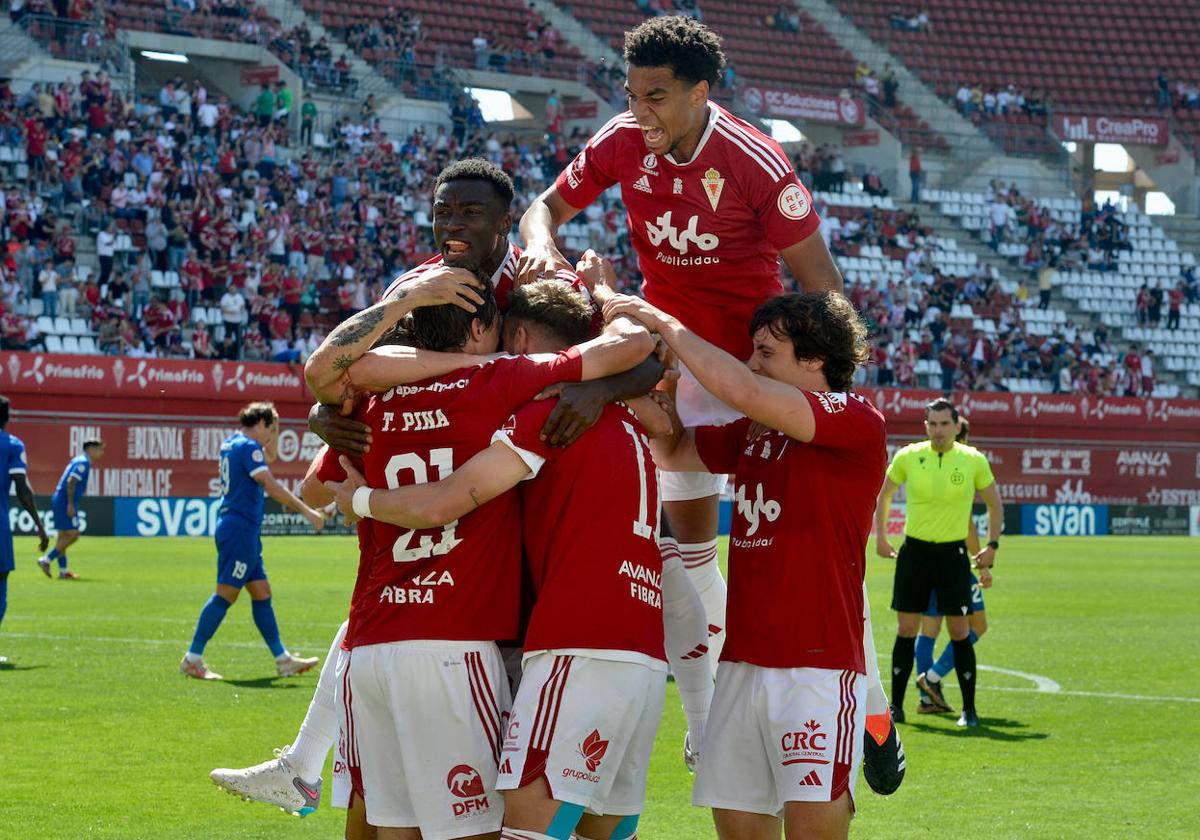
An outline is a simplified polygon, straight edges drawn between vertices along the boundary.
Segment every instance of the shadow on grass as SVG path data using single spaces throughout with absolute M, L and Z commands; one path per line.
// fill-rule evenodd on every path
M 979 728 L 960 728 L 956 726 L 935 726 L 919 722 L 915 722 L 902 725 L 913 730 L 927 734 L 955 737 L 985 738 L 993 740 L 1015 742 L 1033 740 L 1043 740 L 1049 737 L 1049 733 L 1027 731 L 1028 725 L 1022 722 L 1009 719 L 981 717 Z M 905 729 L 901 729 L 902 736 Z
M 273 676 L 250 679 L 232 679 L 226 678 L 221 681 L 225 684 L 241 688 L 260 689 L 293 689 L 303 685 L 284 677 Z
M 0 663 L 0 672 L 30 671 L 42 669 L 47 666 L 41 665 L 21 665 L 11 662 L 7 662 L 5 663 Z

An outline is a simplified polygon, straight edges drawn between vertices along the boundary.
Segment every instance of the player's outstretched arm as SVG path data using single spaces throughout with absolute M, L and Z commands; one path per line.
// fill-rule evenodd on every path
M 624 315 L 636 319 L 660 335 L 707 390 L 723 402 L 753 420 L 803 442 L 811 441 L 815 433 L 815 420 L 809 400 L 802 391 L 790 385 L 754 374 L 743 362 L 688 330 L 677 320 L 639 298 L 621 295 L 611 299 L 604 307 L 605 319 Z
M 356 392 L 382 392 L 395 386 L 442 376 L 465 367 L 477 365 L 500 354 L 488 356 L 464 353 L 430 351 L 399 345 L 391 345 L 370 350 L 347 369 L 347 381 Z
M 269 469 L 263 469 L 253 474 L 253 479 L 261 485 L 268 496 L 283 505 L 303 515 L 313 526 L 317 534 L 323 530 L 325 518 L 321 512 L 314 509 L 293 494 L 276 479 Z
M 617 400 L 629 402 L 645 396 L 661 378 L 665 369 L 657 358 L 650 356 L 628 371 L 593 381 L 572 384 L 560 383 L 546 389 L 538 396 L 538 400 L 558 395 L 559 401 L 546 420 L 542 430 L 542 438 L 554 446 L 568 446 L 597 421 L 605 406 Z
M 885 477 L 877 501 L 875 517 L 876 549 L 878 556 L 893 559 L 898 556 L 896 551 L 890 544 L 887 537 L 887 525 L 893 496 L 899 485 L 889 477 Z
M 23 508 L 28 512 L 32 519 L 39 537 L 39 552 L 45 552 L 49 544 L 49 539 L 40 515 L 37 509 L 35 496 L 25 474 L 15 473 L 12 476 L 12 481 L 16 495 Z
M 576 216 L 581 211 L 566 202 L 559 193 L 555 184 L 551 186 L 533 202 L 523 215 L 519 227 L 522 238 L 527 245 L 517 264 L 515 282 L 518 286 L 533 282 L 551 275 L 560 268 L 571 268 L 570 264 L 563 256 L 555 244 L 554 239 L 559 227 Z
M 655 340 L 646 327 L 633 318 L 613 317 L 599 336 L 577 346 L 582 359 L 582 381 L 594 380 L 631 370 L 655 350 Z
M 470 459 L 444 480 L 392 489 L 368 488 L 363 477 L 344 456 L 339 460 L 348 477 L 345 482 L 327 482 L 326 486 L 336 497 L 339 508 L 347 518 L 371 518 L 406 528 L 417 529 L 440 527 L 461 518 L 515 486 L 530 473 L 530 468 L 508 445 L 497 441 Z
M 404 285 L 391 300 L 382 302 L 357 313 L 337 326 L 305 363 L 305 378 L 311 392 L 322 403 L 339 404 L 352 397 L 355 392 L 346 375 L 347 369 L 362 356 L 396 323 L 415 309 L 426 306 L 454 304 L 472 313 L 484 301 L 476 290 L 479 282 L 475 275 L 465 270 L 442 266 Z
M 796 279 L 804 292 L 836 291 L 840 293 L 844 292 L 844 281 L 823 238 L 816 233 L 783 250 L 781 254 L 789 270 Z

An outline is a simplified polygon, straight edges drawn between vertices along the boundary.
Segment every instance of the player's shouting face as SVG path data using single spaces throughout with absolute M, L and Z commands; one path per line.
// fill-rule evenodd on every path
M 660 156 L 674 153 L 683 139 L 695 134 L 698 126 L 705 119 L 709 85 L 707 81 L 691 83 L 676 76 L 670 66 L 629 66 L 625 87 L 630 109 L 643 133 L 648 151 Z
M 507 248 L 507 236 L 511 226 L 511 217 L 508 204 L 500 198 L 492 184 L 485 180 L 463 179 L 441 183 L 435 191 L 433 203 L 433 232 L 445 264 L 479 273 L 483 267 L 497 265 L 496 252 Z

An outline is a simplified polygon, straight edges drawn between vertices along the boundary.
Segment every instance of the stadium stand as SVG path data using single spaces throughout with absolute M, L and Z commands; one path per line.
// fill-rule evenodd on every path
M 854 86 L 859 60 L 844 50 L 801 7 L 793 7 L 798 31 L 772 24 L 775 15 L 784 12 L 793 13 L 792 8 L 769 0 L 750 0 L 742 3 L 701 3 L 699 8 L 702 19 L 722 35 L 724 49 L 739 82 L 799 91 L 840 93 Z M 597 0 L 589 3 L 574 5 L 560 4 L 619 51 L 622 47 L 624 33 L 646 18 L 649 14 L 631 0 Z M 894 129 L 905 143 L 933 149 L 947 149 L 947 141 L 921 121 L 904 105 L 901 97 L 893 108 L 872 107 L 872 115 L 890 129 Z
M 968 4 L 953 0 L 929 0 L 918 5 L 928 14 L 929 26 L 921 32 L 891 25 L 891 17 L 898 5 L 888 0 L 839 0 L 837 6 L 876 41 L 884 44 L 949 101 L 964 83 L 990 91 L 1006 90 L 1010 84 L 1060 108 L 1125 115 L 1172 113 L 1194 149 L 1200 132 L 1200 92 L 1189 108 L 1186 96 L 1198 81 L 1193 47 L 1200 38 L 1200 17 L 1190 0 L 1148 0 L 1134 4 L 1105 0 L 1083 6 L 1067 0 L 1050 0 L 1032 5 L 1005 0 L 980 0 Z M 1156 87 L 1158 74 L 1165 69 L 1170 99 L 1160 107 Z M 1015 140 L 1009 151 L 1045 151 L 1033 132 L 1028 132 L 1030 148 Z M 1038 117 L 1017 112 L 1002 120 L 1037 128 Z M 1154 49 L 1130 49 L 1130 44 L 1154 44 Z M 916 12 L 911 3 L 903 11 Z

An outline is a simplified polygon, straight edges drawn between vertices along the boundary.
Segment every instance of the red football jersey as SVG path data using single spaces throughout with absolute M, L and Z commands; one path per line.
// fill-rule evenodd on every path
M 816 437 L 807 445 L 770 428 L 752 439 L 748 438 L 751 421 L 745 418 L 724 426 L 698 427 L 695 432 L 698 454 L 713 473 L 736 473 L 733 519 L 729 544 L 727 638 L 720 659 L 770 667 L 810 667 L 865 672 L 863 645 L 865 551 L 877 497 L 887 467 L 885 418 L 868 402 L 854 393 L 805 392 L 816 418 Z
M 559 193 L 571 206 L 583 209 L 613 184 L 620 184 L 630 234 L 645 280 L 643 291 L 648 301 L 680 319 L 691 331 L 745 360 L 752 350 L 747 328 L 753 311 L 765 300 L 782 292 L 778 253 L 816 233 L 820 225 L 809 195 L 777 142 L 710 101 L 708 126 L 690 162 L 679 164 L 672 157 L 649 154 L 635 118 L 629 111 L 616 116 L 598 132 L 555 182 Z
M 502 312 L 507 310 L 508 296 L 512 289 L 518 260 L 522 253 L 520 248 L 510 243 L 508 254 L 491 278 L 498 309 Z M 381 299 L 385 300 L 402 284 L 420 276 L 432 268 L 444 265 L 443 256 L 439 254 L 396 278 L 388 287 Z M 583 282 L 575 272 L 559 269 L 556 275 L 557 279 L 568 282 L 591 299 Z
M 608 404 L 597 422 L 568 448 L 551 447 L 539 438 L 541 428 L 557 401 L 547 400 L 525 404 L 494 436 L 515 449 L 537 477 L 521 485 L 525 553 L 536 596 L 525 639 L 525 652 L 569 648 L 632 651 L 665 661 L 661 590 L 662 560 L 657 544 L 659 499 L 656 469 L 643 428 L 624 404 Z
M 520 613 L 521 554 L 518 495 L 510 492 L 443 528 L 412 530 L 370 519 L 370 559 L 362 563 L 352 599 L 347 641 L 349 647 L 417 639 L 488 641 L 517 638 Z M 574 347 L 556 355 L 503 357 L 438 378 L 396 388 L 370 397 L 355 418 L 371 426 L 373 446 L 362 458 L 368 486 L 392 488 L 440 480 L 490 444 L 491 436 L 510 414 L 550 384 L 579 380 L 583 369 L 580 353 Z

